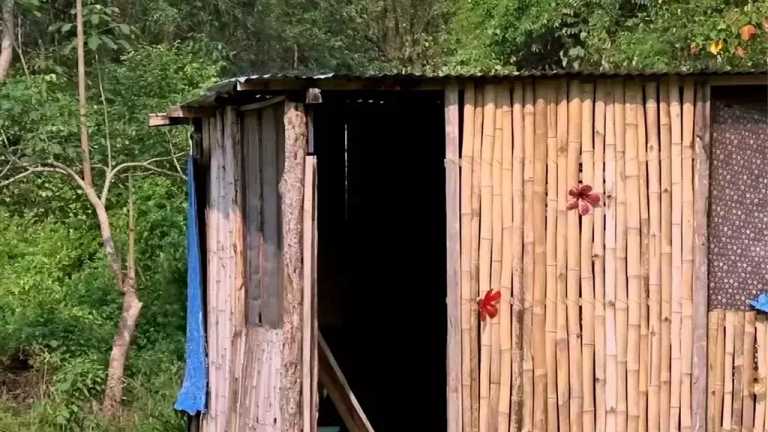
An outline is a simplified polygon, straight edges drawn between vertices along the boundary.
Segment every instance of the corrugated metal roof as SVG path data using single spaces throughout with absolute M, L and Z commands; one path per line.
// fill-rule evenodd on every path
M 606 78 L 624 76 L 647 77 L 671 75 L 690 76 L 714 75 L 725 76 L 768 74 L 768 68 L 762 70 L 688 71 L 642 71 L 632 70 L 616 71 L 582 70 L 578 71 L 560 70 L 514 72 L 510 71 L 499 71 L 484 73 L 368 73 L 364 74 L 332 73 L 305 74 L 296 72 L 246 75 L 232 78 L 220 82 L 203 91 L 201 96 L 182 104 L 189 107 L 210 106 L 215 104 L 218 98 L 229 96 L 240 90 L 248 90 L 255 86 L 264 87 L 272 91 L 285 90 L 303 85 L 309 87 L 331 81 L 341 82 L 345 81 L 398 82 L 436 81 L 483 79 L 499 79 L 563 77 Z

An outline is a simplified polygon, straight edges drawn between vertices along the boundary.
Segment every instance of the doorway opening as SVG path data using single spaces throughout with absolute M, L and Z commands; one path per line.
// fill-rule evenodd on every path
M 318 318 L 320 330 L 373 428 L 378 431 L 419 430 L 446 430 L 446 264 L 444 134 L 443 92 L 323 92 L 323 102 L 314 108 L 314 143 L 317 156 L 318 254 Z M 330 400 L 321 394 L 319 426 L 343 425 Z

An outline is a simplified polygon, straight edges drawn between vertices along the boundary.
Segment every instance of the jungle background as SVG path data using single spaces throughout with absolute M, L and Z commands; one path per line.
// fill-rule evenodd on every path
M 254 0 L 85 0 L 82 7 L 87 88 L 87 124 L 95 176 L 104 180 L 114 162 L 137 168 L 114 175 L 110 194 L 102 193 L 118 248 L 128 248 L 130 220 L 135 220 L 136 289 L 143 306 L 127 364 L 122 408 L 116 415 L 104 416 L 100 410 L 110 349 L 121 313 L 121 295 L 109 270 L 93 208 L 70 178 L 46 171 L 16 171 L 32 160 L 76 161 L 79 150 L 75 0 L 1 0 L 3 13 L 0 64 L 0 163 L 0 431 L 183 431 L 185 421 L 171 409 L 183 374 L 185 314 L 185 211 L 184 154 L 190 147 L 187 129 L 148 129 L 146 114 L 182 101 L 217 80 L 237 74 L 269 72 L 420 72 L 425 73 L 514 71 L 564 69 L 628 71 L 765 70 L 768 60 L 768 1 L 728 0 Z

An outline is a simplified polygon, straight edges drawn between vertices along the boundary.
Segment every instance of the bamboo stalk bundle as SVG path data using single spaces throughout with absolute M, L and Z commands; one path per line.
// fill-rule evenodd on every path
M 661 198 L 661 212 L 660 216 L 661 230 L 661 361 L 659 405 L 660 409 L 660 432 L 669 432 L 671 386 L 671 316 L 672 294 L 671 290 L 672 280 L 672 232 L 671 227 L 672 219 L 671 180 L 671 133 L 668 80 L 664 79 L 659 86 L 660 163 Z
M 477 317 L 471 314 L 471 305 L 474 301 L 471 295 L 472 275 L 472 181 L 475 99 L 475 91 L 474 84 L 470 83 L 464 87 L 463 129 L 461 161 L 461 201 L 460 205 L 461 217 L 461 337 L 462 363 L 461 367 L 462 389 L 462 415 L 463 421 L 462 428 L 464 432 L 471 432 L 471 374 L 470 361 L 471 355 L 470 340 L 472 336 L 470 322 Z
M 500 323 L 501 370 L 500 394 L 498 409 L 498 432 L 509 432 L 512 371 L 512 327 L 511 304 L 512 295 L 513 237 L 513 150 L 512 127 L 512 111 L 509 85 L 500 85 L 497 103 L 501 106 L 502 112 L 502 223 L 503 237 L 502 244 L 501 289 L 502 298 L 499 317 Z
M 692 405 L 691 400 L 693 352 L 693 275 L 694 253 L 693 233 L 694 227 L 693 173 L 694 99 L 695 88 L 692 80 L 686 79 L 683 86 L 681 170 L 681 195 L 682 199 L 681 226 L 681 263 L 682 277 L 681 282 L 682 304 L 681 337 L 681 410 L 680 419 L 682 432 L 691 432 L 692 426 Z
M 734 383 L 733 375 L 734 369 L 734 331 L 737 324 L 737 318 L 738 312 L 728 310 L 725 314 L 725 339 L 724 372 L 723 406 L 722 421 L 722 431 L 731 431 L 732 411 Z
M 618 356 L 616 314 L 616 221 L 615 178 L 616 153 L 615 144 L 615 104 L 612 83 L 606 83 L 605 150 L 605 252 L 604 276 L 605 288 L 605 327 L 606 373 L 605 377 L 606 419 L 606 432 L 613 432 L 617 431 L 616 414 L 618 399 Z
M 623 81 L 617 81 L 614 86 L 615 116 L 614 114 L 616 150 L 616 261 L 616 290 L 617 360 L 617 413 L 616 426 L 618 432 L 625 432 L 628 426 L 627 422 L 628 418 L 627 359 L 628 313 L 627 270 L 626 207 L 625 174 L 625 93 Z
M 742 432 L 752 432 L 754 424 L 754 397 L 753 388 L 754 366 L 755 330 L 755 321 L 756 315 L 755 311 L 745 312 L 744 324 L 743 353 L 744 365 L 742 377 L 742 419 L 741 423 L 742 427 Z M 709 340 L 714 342 L 714 339 Z
M 534 120 L 535 116 L 534 99 L 534 88 L 532 82 L 525 83 L 524 102 L 524 202 L 523 209 L 524 213 L 523 272 L 523 286 L 524 290 L 523 313 L 523 411 L 522 431 L 527 432 L 532 431 L 534 424 L 534 394 L 533 333 L 533 324 L 534 268 L 534 226 L 539 224 L 533 218 L 534 153 Z
M 744 334 L 745 320 L 746 312 L 735 312 L 735 320 L 733 333 L 734 343 L 733 376 L 732 383 L 733 390 L 732 393 L 732 402 L 733 406 L 732 411 L 731 429 L 734 431 L 740 431 L 742 422 L 742 399 L 743 389 L 742 389 L 745 364 L 744 349 Z
M 626 84 L 625 95 L 625 184 L 627 247 L 628 311 L 627 358 L 627 391 L 628 421 L 627 428 L 629 432 L 639 432 L 640 402 L 639 379 L 640 349 L 640 292 L 642 288 L 641 259 L 640 255 L 639 186 L 637 120 L 637 108 L 640 97 L 638 84 L 633 81 Z
M 660 190 L 659 143 L 658 108 L 657 101 L 657 83 L 652 81 L 645 84 L 645 113 L 647 124 L 648 205 L 649 219 L 649 240 L 648 297 L 649 325 L 650 341 L 649 346 L 650 368 L 648 390 L 648 431 L 653 432 L 660 431 L 660 419 L 659 415 L 661 367 L 661 223 Z
M 708 369 L 707 373 L 709 377 L 707 391 L 708 395 L 707 412 L 707 431 L 715 431 L 719 426 L 716 414 L 716 403 L 715 401 L 717 394 L 715 377 L 717 373 L 717 343 L 719 319 L 719 315 L 721 311 L 716 310 L 708 312 L 708 330 L 707 337 L 711 342 L 708 346 Z
M 581 374 L 583 390 L 582 397 L 582 432 L 594 432 L 595 417 L 594 398 L 594 360 L 595 344 L 594 311 L 594 285 L 592 263 L 592 248 L 594 217 L 592 214 L 581 217 L 580 255 L 580 281 L 582 305 L 581 323 L 582 359 L 582 367 Z M 583 83 L 581 90 L 581 148 L 582 182 L 590 185 L 594 185 L 594 152 L 593 135 L 594 83 Z
M 640 353 L 639 376 L 640 407 L 639 430 L 648 431 L 648 412 L 647 414 L 650 358 L 649 321 L 649 209 L 647 157 L 646 114 L 644 108 L 643 87 L 639 85 L 637 104 L 637 118 L 639 186 L 640 232 L 641 281 L 640 304 Z
M 556 236 L 557 240 L 556 252 L 557 270 L 557 300 L 556 323 L 557 338 L 556 343 L 558 418 L 559 432 L 566 432 L 570 431 L 570 390 L 569 347 L 567 317 L 567 285 L 566 281 L 567 263 L 567 193 L 568 187 L 566 175 L 567 171 L 568 135 L 568 84 L 566 80 L 560 80 L 557 90 L 557 191 L 558 198 Z
M 493 291 L 500 291 L 501 287 L 502 239 L 502 149 L 503 145 L 502 128 L 502 112 L 499 92 L 500 86 L 496 85 L 494 97 L 496 101 L 494 115 L 494 130 L 493 181 L 492 248 L 491 273 L 491 286 Z M 500 321 L 500 316 L 491 321 L 491 364 L 488 430 L 492 432 L 497 431 L 498 421 L 498 409 L 500 396 L 501 366 Z M 498 308 L 503 308 L 501 302 Z
M 491 263 L 493 232 L 493 173 L 495 121 L 495 87 L 487 84 L 484 89 L 484 106 L 482 134 L 481 196 L 480 231 L 479 260 L 479 288 L 481 297 L 491 289 Z M 492 319 L 486 319 L 481 326 L 480 371 L 480 421 L 479 428 L 481 432 L 488 431 L 489 423 L 489 407 L 491 370 L 491 352 L 492 348 L 491 333 Z
M 470 305 L 470 367 L 471 381 L 470 385 L 471 395 L 471 428 L 472 432 L 478 432 L 480 423 L 479 419 L 480 371 L 479 347 L 480 343 L 479 336 L 480 331 L 479 326 L 477 303 L 473 300 L 480 296 L 479 277 L 479 254 L 480 232 L 482 151 L 484 102 L 482 89 L 478 87 L 475 92 L 474 136 L 473 141 L 472 190 L 471 252 L 472 275 L 470 299 L 474 301 Z
M 682 355 L 682 336 L 681 332 L 682 322 L 683 297 L 682 276 L 682 123 L 678 79 L 671 76 L 668 89 L 671 121 L 671 152 L 672 208 L 672 303 L 671 339 L 672 343 L 671 355 L 670 416 L 670 431 L 675 432 L 679 430 L 681 403 Z
M 546 428 L 547 379 L 546 358 L 546 329 L 545 312 L 546 290 L 546 229 L 544 221 L 546 217 L 547 141 L 548 83 L 537 82 L 535 88 L 535 111 L 533 203 L 534 243 L 533 304 L 532 303 L 533 337 L 534 392 L 534 430 L 538 432 L 544 432 Z
M 557 375 L 556 352 L 557 326 L 557 241 L 556 233 L 558 196 L 557 191 L 558 180 L 557 175 L 557 103 L 554 86 L 551 84 L 547 86 L 547 179 L 546 236 L 546 307 L 545 311 L 546 331 L 546 338 L 545 349 L 546 353 L 547 411 L 547 432 L 558 432 L 558 426 Z
M 512 309 L 512 377 L 510 431 L 515 432 L 519 430 L 522 416 L 523 382 L 523 372 L 522 368 L 523 360 L 522 344 L 523 314 L 522 303 L 524 295 L 522 271 L 523 271 L 523 176 L 524 157 L 523 130 L 524 125 L 523 114 L 523 85 L 519 82 L 515 82 L 513 92 L 513 106 L 512 110 L 513 132 L 513 160 L 512 183 L 513 207 L 512 254 L 512 288 L 513 292 Z
M 766 321 L 758 319 L 755 323 L 755 330 L 757 342 L 757 376 L 754 383 L 756 399 L 755 400 L 755 411 L 753 432 L 757 432 L 764 430 L 764 426 L 768 416 L 766 412 L 767 408 L 766 399 L 766 384 L 768 384 L 768 337 Z
M 714 432 L 718 432 L 722 429 L 722 424 L 724 401 L 725 343 L 725 319 L 726 315 L 722 310 L 718 315 L 715 360 L 715 373 L 714 377 L 715 381 L 715 402 L 714 413 L 715 423 Z
M 595 371 L 595 432 L 605 432 L 606 414 L 606 392 L 605 388 L 606 370 L 606 358 L 605 341 L 606 333 L 605 302 L 604 265 L 604 208 L 605 204 L 604 185 L 605 126 L 606 120 L 606 104 L 607 82 L 599 81 L 596 86 L 595 95 L 594 120 L 594 170 L 593 189 L 602 199 L 601 206 L 594 209 L 593 246 L 592 250 L 594 269 L 594 301 Z
M 580 432 L 582 428 L 581 422 L 583 401 L 582 397 L 581 368 L 580 313 L 579 307 L 580 289 L 580 255 L 579 232 L 579 216 L 578 211 L 569 211 L 567 215 L 567 271 L 566 275 L 567 293 L 567 316 L 569 351 L 570 389 L 570 413 L 569 420 L 573 431 Z M 581 139 L 581 97 L 580 86 L 577 81 L 570 81 L 568 92 L 568 149 L 567 158 L 566 181 L 569 188 L 577 185 L 579 181 L 579 162 Z

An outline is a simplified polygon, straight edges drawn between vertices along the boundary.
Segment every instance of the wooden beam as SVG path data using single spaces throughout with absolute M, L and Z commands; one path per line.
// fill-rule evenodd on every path
M 241 111 L 245 111 L 258 110 L 269 106 L 286 100 L 286 96 L 276 96 L 263 101 L 261 101 L 245 105 L 240 106 L 239 109 Z
M 460 247 L 459 170 L 459 101 L 458 88 L 456 84 L 451 84 L 446 88 L 444 104 L 445 114 L 445 158 L 446 180 L 445 188 L 446 198 L 446 230 L 447 260 L 446 264 L 447 276 L 446 280 L 447 316 L 447 356 L 446 360 L 447 374 L 447 394 L 448 432 L 460 432 L 462 423 L 461 396 L 461 348 L 460 259 Z
M 319 350 L 318 354 L 319 358 L 319 376 L 320 382 L 328 393 L 343 421 L 347 429 L 351 432 L 373 432 L 373 428 L 370 424 L 339 366 L 325 341 L 320 333 L 318 333 Z
M 316 270 L 315 264 L 316 252 L 316 206 L 315 202 L 316 176 L 315 172 L 316 162 L 316 156 L 305 156 L 305 167 L 303 217 L 303 258 L 304 262 L 303 275 L 302 346 L 302 393 L 303 431 L 312 432 L 317 430 L 318 405 L 317 400 L 317 371 L 315 367 L 314 356 L 317 350 L 317 327 L 315 278 Z
M 173 117 L 165 113 L 150 113 L 148 116 L 148 127 L 161 127 L 168 126 L 183 125 L 190 124 L 190 119 Z

